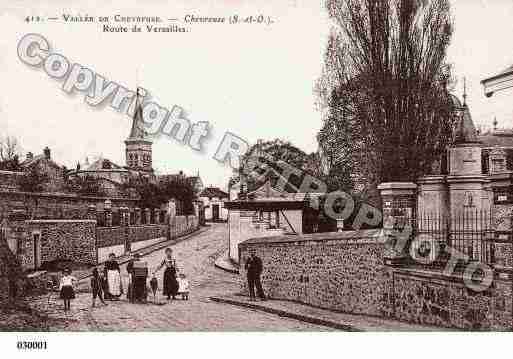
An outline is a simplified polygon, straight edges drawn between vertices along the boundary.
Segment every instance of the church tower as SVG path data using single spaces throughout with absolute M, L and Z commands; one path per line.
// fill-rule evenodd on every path
M 146 138 L 146 132 L 144 128 L 142 109 L 142 106 L 140 102 L 140 97 L 139 88 L 137 88 L 136 101 L 134 115 L 130 135 L 125 141 L 126 149 L 126 167 L 131 170 L 149 173 L 153 172 L 152 163 L 152 141 Z

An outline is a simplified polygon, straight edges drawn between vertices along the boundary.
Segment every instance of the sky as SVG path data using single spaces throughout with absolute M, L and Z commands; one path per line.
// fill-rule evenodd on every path
M 321 126 L 321 117 L 315 106 L 314 83 L 321 73 L 324 49 L 329 29 L 327 15 L 318 1 L 274 1 L 210 0 L 168 1 L 164 0 L 86 1 L 45 0 L 35 5 L 27 0 L 8 0 L 0 4 L 0 78 L 3 86 L 0 92 L 0 134 L 18 137 L 24 152 L 41 153 L 44 146 L 49 146 L 56 161 L 71 167 L 87 158 L 105 157 L 124 165 L 124 142 L 130 130 L 130 118 L 108 107 L 94 108 L 84 102 L 84 93 L 66 94 L 61 88 L 63 82 L 51 78 L 41 68 L 31 68 L 17 58 L 17 43 L 27 33 L 41 33 L 49 42 L 52 50 L 128 88 L 135 89 L 137 84 L 149 90 L 154 101 L 170 110 L 175 104 L 185 109 L 191 122 L 209 121 L 212 134 L 204 144 L 204 151 L 198 152 L 167 137 L 156 138 L 153 147 L 154 168 L 160 173 L 175 173 L 181 170 L 190 175 L 200 174 L 205 185 L 214 185 L 225 189 L 232 170 L 212 159 L 225 133 L 229 131 L 252 143 L 260 139 L 282 138 L 290 141 L 306 152 L 317 151 L 316 134 Z M 509 0 L 456 0 L 451 2 L 456 29 L 447 58 L 454 66 L 457 83 L 454 94 L 461 96 L 464 76 L 467 80 L 468 103 L 476 123 L 490 127 L 495 115 L 501 127 L 510 127 L 513 116 L 512 92 L 498 93 L 490 99 L 484 97 L 480 81 L 513 64 L 513 50 L 506 40 L 513 31 L 513 3 Z M 275 24 L 268 26 L 252 24 L 234 25 L 193 25 L 188 33 L 103 33 L 99 23 L 65 23 L 61 21 L 23 22 L 27 16 L 58 17 L 68 13 L 74 15 L 111 16 L 117 14 L 129 16 L 140 15 L 183 18 L 187 13 L 197 16 L 264 15 L 273 17 Z

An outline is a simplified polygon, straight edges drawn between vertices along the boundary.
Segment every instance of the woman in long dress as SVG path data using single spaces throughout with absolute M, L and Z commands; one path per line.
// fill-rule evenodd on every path
M 175 299 L 178 292 L 179 285 L 177 279 L 177 273 L 176 262 L 173 257 L 171 248 L 166 248 L 165 253 L 165 257 L 160 266 L 155 270 L 154 274 L 160 270 L 165 267 L 164 275 L 163 280 L 163 293 L 167 298 L 168 300 Z
M 105 299 L 111 299 L 109 300 L 117 299 L 121 296 L 122 292 L 122 285 L 121 281 L 120 268 L 118 263 L 115 259 L 115 254 L 111 253 L 109 256 L 109 260 L 105 263 L 104 270 L 104 278 L 106 278 L 107 284 L 107 292 L 105 292 Z

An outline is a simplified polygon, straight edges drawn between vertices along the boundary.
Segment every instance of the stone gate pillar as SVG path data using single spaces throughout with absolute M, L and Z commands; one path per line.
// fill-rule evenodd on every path
M 171 219 L 175 218 L 176 216 L 176 203 L 174 199 L 171 199 L 168 203 L 168 209 L 167 211 L 170 218 Z
M 141 225 L 141 208 L 136 207 L 134 210 L 135 220 L 135 225 Z
M 97 216 L 96 207 L 95 205 L 89 205 L 87 209 L 87 218 L 93 220 L 97 220 Z
M 144 211 L 145 218 L 146 222 L 146 224 L 150 224 L 151 222 L 151 213 L 149 208 L 145 208 Z
M 155 224 L 160 224 L 160 209 L 156 208 L 154 208 L 154 220 Z
M 391 182 L 387 183 L 383 183 L 378 186 L 378 190 L 380 190 L 382 200 L 383 228 L 387 241 L 388 247 L 385 256 L 385 264 L 390 265 L 401 265 L 405 263 L 408 257 L 409 245 L 412 238 L 414 222 L 416 217 L 416 194 L 417 184 L 410 182 Z
M 129 224 L 129 212 L 127 207 L 121 207 L 119 208 L 120 218 L 120 225 L 123 226 L 128 226 Z
M 112 209 L 110 208 L 105 208 L 104 212 L 105 218 L 105 226 L 108 227 L 112 227 L 112 222 L 113 224 L 112 217 Z

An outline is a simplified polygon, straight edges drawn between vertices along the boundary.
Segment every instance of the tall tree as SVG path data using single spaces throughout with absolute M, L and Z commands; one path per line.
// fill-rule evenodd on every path
M 455 118 L 453 105 L 446 87 L 451 79 L 451 68 L 446 62 L 446 54 L 453 32 L 449 0 L 326 0 L 326 6 L 334 25 L 326 50 L 324 72 L 317 85 L 320 102 L 325 111 L 324 126 L 318 137 L 325 154 L 334 166 L 348 166 L 354 177 L 364 178 L 366 182 L 375 187 L 380 182 L 404 180 L 414 180 L 428 171 L 434 160 L 439 158 L 450 141 Z
M 281 175 L 289 181 L 284 189 L 290 192 L 296 192 L 300 185 L 302 179 L 305 174 L 316 176 L 320 176 L 320 161 L 319 156 L 315 153 L 307 154 L 289 142 L 279 139 L 275 139 L 270 141 L 260 141 L 252 146 L 241 159 L 243 173 L 245 174 L 245 190 L 252 191 L 260 187 L 266 182 L 270 180 L 272 185 L 276 184 Z M 282 174 L 287 171 L 285 165 L 297 169 L 297 173 L 289 177 Z M 230 182 L 234 183 L 238 180 L 240 175 L 237 170 Z
M 19 159 L 21 148 L 18 141 L 15 137 L 9 136 L 5 136 L 4 138 L 0 138 L 0 169 L 3 170 L 17 171 L 20 170 Z

